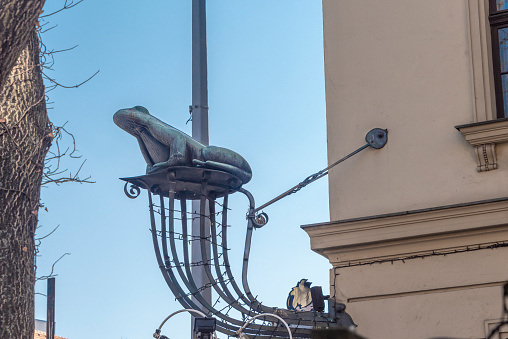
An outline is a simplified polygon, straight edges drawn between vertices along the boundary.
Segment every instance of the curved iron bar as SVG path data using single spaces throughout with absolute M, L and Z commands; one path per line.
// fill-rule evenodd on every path
M 151 230 L 153 243 L 156 255 L 157 262 L 165 280 L 170 289 L 180 303 L 184 308 L 200 309 L 199 306 L 186 296 L 186 294 L 180 287 L 171 269 L 168 270 L 164 264 L 160 251 L 160 248 L 158 243 L 157 234 L 156 224 L 153 211 L 153 204 L 150 190 L 148 191 L 150 208 Z M 222 333 L 229 335 L 234 335 L 236 327 L 235 326 L 231 326 L 218 320 L 218 324 L 222 330 Z M 212 315 L 212 312 L 208 313 Z
M 147 188 L 149 195 L 150 211 L 152 237 L 156 254 L 156 258 L 164 278 L 176 298 L 183 307 L 187 308 L 200 309 L 200 308 L 179 285 L 171 266 L 171 261 L 167 252 L 167 238 L 164 238 L 162 242 L 162 255 L 161 254 L 161 249 L 158 242 L 157 231 L 153 209 L 154 205 L 152 199 L 151 192 Z M 310 325 L 310 323 L 300 315 L 291 313 L 285 310 L 281 310 L 276 308 L 269 308 L 265 306 L 263 308 L 267 309 L 270 312 L 281 315 L 289 322 L 298 326 L 293 330 L 296 337 L 309 337 L 310 333 L 308 329 L 299 328 L 298 325 Z M 258 338 L 271 338 L 274 336 L 285 336 L 285 332 L 281 332 L 277 330 L 277 327 L 255 324 L 251 324 L 244 332 L 251 335 L 255 335 Z M 161 232 L 165 235 L 168 233 L 173 237 L 173 244 L 170 244 L 172 248 L 176 248 L 174 241 L 174 229 L 172 223 L 174 223 L 174 194 L 169 194 L 173 204 L 170 203 L 169 210 L 171 211 L 169 216 L 171 221 L 170 226 L 171 229 L 167 232 L 162 232 L 166 219 L 164 202 L 162 198 L 161 205 L 162 210 L 161 215 L 162 219 L 161 224 Z M 224 265 L 226 268 L 226 273 L 232 276 L 230 269 L 229 261 L 227 257 L 227 243 L 227 213 L 223 214 L 223 244 Z M 232 331 L 236 331 L 239 328 L 228 321 L 231 320 L 236 320 L 229 317 L 224 322 L 219 320 L 217 324 L 221 331 L 222 332 L 228 335 L 233 335 Z M 240 296 L 235 302 L 240 299 L 245 299 L 247 305 L 253 305 L 243 294 L 238 287 L 234 289 Z M 222 318 L 223 314 L 212 307 L 213 310 L 207 310 L 212 314 L 214 314 Z M 182 216 L 183 224 L 186 224 L 186 207 L 182 207 Z M 183 194 L 180 197 L 183 206 L 185 206 L 185 199 L 184 192 L 178 192 L 178 194 Z M 188 256 L 187 235 L 185 235 L 184 242 L 186 249 L 184 252 Z M 190 289 L 192 295 L 199 295 L 199 289 Z M 212 242 L 217 247 L 217 234 Z M 190 273 L 189 265 L 186 265 L 186 273 L 190 276 L 189 271 Z M 261 306 L 263 305 L 254 298 L 254 304 Z M 156 192 L 158 188 L 154 188 L 154 193 L 163 196 L 160 191 Z M 206 265 L 210 265 L 206 256 L 203 261 Z M 226 213 L 227 211 L 227 197 L 224 208 Z M 258 310 L 250 308 L 252 312 L 246 314 L 251 314 Z M 250 251 L 250 239 L 249 241 L 247 253 Z M 209 198 L 213 203 L 214 208 L 215 200 Z M 182 233 L 187 233 L 185 226 Z M 206 240 L 205 236 L 201 235 L 202 240 Z M 237 321 L 234 322 L 240 325 L 244 324 Z M 250 194 L 246 190 L 247 194 L 248 198 Z M 213 255 L 217 258 L 217 252 Z M 232 306 L 231 303 L 228 303 L 228 306 Z M 163 265 L 165 260 L 167 265 Z M 282 313 L 273 311 L 283 311 Z M 311 324 L 316 325 L 315 321 Z M 208 272 L 211 272 L 208 266 Z M 314 315 L 313 319 L 315 320 L 316 316 Z M 250 232 L 252 234 L 252 226 Z M 232 292 L 228 293 L 232 296 Z M 253 205 L 253 200 L 250 204 Z M 161 256 L 164 255 L 164 260 Z M 233 285 L 234 280 L 231 280 Z M 175 261 L 178 262 L 177 257 Z M 243 311 L 242 314 L 246 315 Z M 213 281 L 213 275 L 211 281 Z M 235 306 L 242 305 L 238 303 L 239 304 Z
M 166 234 L 166 218 L 165 213 L 164 198 L 162 194 L 159 194 L 160 199 L 161 219 L 161 232 L 162 234 Z M 167 242 L 164 237 L 162 243 L 161 241 L 162 246 L 164 262 L 166 266 L 167 266 L 170 260 L 167 247 Z M 171 213 L 171 205 L 170 208 L 169 212 Z
M 251 316 L 259 314 L 258 313 L 254 313 L 250 310 L 245 308 L 237 301 L 238 299 L 233 297 L 228 288 L 223 278 L 223 273 L 221 272 L 218 257 L 219 259 L 216 229 L 215 210 L 215 199 L 209 199 L 209 212 L 211 227 L 210 226 L 211 234 L 211 238 L 213 258 L 216 258 L 213 260 L 217 279 L 222 289 L 221 289 L 215 284 L 214 287 L 217 292 L 226 303 L 232 306 L 243 314 L 246 314 Z M 205 272 L 209 280 L 213 280 L 213 276 L 210 268 L 205 264 Z M 201 251 L 203 254 L 205 243 L 201 237 Z M 205 258 L 202 259 L 204 262 Z
M 309 330 L 298 328 L 299 325 L 307 325 L 316 326 L 316 317 L 321 318 L 329 326 L 329 320 L 321 315 L 313 313 L 305 317 L 302 312 L 292 313 L 284 310 L 284 318 L 298 327 L 293 328 L 295 335 L 297 335 L 299 330 L 306 332 Z M 223 235 L 222 252 L 224 256 L 224 263 L 229 277 L 234 283 L 234 279 L 229 268 L 230 266 L 227 254 L 227 209 L 228 195 L 225 194 L 223 206 L 223 216 L 222 225 Z M 210 217 L 212 225 L 211 230 L 214 258 L 218 258 L 217 241 L 215 230 L 215 200 L 210 194 L 209 201 Z M 263 308 L 270 313 L 276 313 L 277 308 L 265 306 L 252 296 L 254 301 L 247 299 L 241 290 L 237 287 L 238 299 L 232 297 L 233 301 L 243 299 L 249 305 L 255 304 L 258 308 Z M 223 289 L 232 295 L 222 279 L 222 275 L 218 264 L 218 260 L 214 261 L 219 282 L 223 284 Z M 206 254 L 206 247 L 204 229 L 204 221 L 203 219 L 201 231 L 201 249 L 202 255 Z M 250 239 L 252 235 L 252 225 L 249 224 L 248 240 L 246 240 L 246 255 L 247 261 L 250 251 Z M 205 264 L 205 271 L 209 280 L 213 280 L 210 268 Z M 223 292 L 216 286 L 214 286 L 219 294 L 224 299 L 230 304 L 230 300 L 226 299 Z M 253 199 L 249 192 L 245 190 L 246 194 L 250 199 L 252 207 L 254 203 Z M 206 185 L 203 185 L 202 197 L 206 196 Z M 203 255 L 202 261 L 208 263 L 208 258 Z M 262 320 L 267 320 L 264 316 Z M 204 213 L 202 209 L 201 214 Z M 248 314 L 252 314 L 250 311 Z
M 236 282 L 231 271 L 227 248 L 228 248 L 227 237 L 227 208 L 228 194 L 224 198 L 222 220 L 222 254 L 227 276 L 234 290 L 241 300 L 251 307 L 255 312 L 264 313 L 263 307 L 268 310 L 269 313 L 274 313 L 280 310 L 274 307 L 272 308 L 265 306 L 254 298 L 254 302 L 247 298 Z M 283 310 L 285 319 L 296 325 L 316 325 L 312 321 L 315 317 L 301 317 L 302 313 L 298 314 L 295 312 Z M 326 323 L 329 324 L 328 318 L 321 317 L 326 320 Z M 216 244 L 216 240 L 212 241 Z M 250 241 L 249 243 L 249 249 L 250 247 Z
M 224 196 L 225 202 L 223 203 L 222 226 L 222 252 L 225 269 L 229 280 L 232 286 L 236 293 L 243 302 L 249 305 L 251 309 L 258 313 L 263 313 L 265 310 L 261 307 L 261 303 L 257 302 L 257 299 L 254 303 L 244 295 L 243 291 L 241 290 L 232 274 L 227 248 L 227 207 L 228 195 Z
M 221 296 L 224 299 L 231 305 L 231 301 L 237 305 L 242 306 L 237 302 L 241 297 L 245 297 L 242 292 L 238 299 L 235 299 L 222 278 L 222 274 L 218 262 L 218 260 L 214 260 L 217 276 L 220 278 L 219 281 L 224 290 L 223 291 L 217 290 L 217 291 Z M 218 245 L 217 240 L 215 220 L 215 200 L 211 196 L 209 208 L 210 209 L 211 227 L 211 231 L 213 247 L 213 252 L 214 258 L 220 258 L 217 249 Z M 303 328 L 296 326 L 298 327 L 293 327 L 293 333 L 296 336 L 307 336 L 310 334 L 308 329 Z M 253 310 L 247 310 L 244 308 L 248 312 L 242 312 L 242 314 L 252 316 L 259 318 L 260 313 L 258 313 Z M 227 202 L 228 198 L 225 197 L 225 201 L 223 204 L 223 213 L 225 208 L 227 212 Z M 224 292 L 227 292 L 231 297 L 229 301 L 224 298 Z M 223 216 L 223 230 L 225 226 L 227 229 L 227 219 Z M 205 268 L 209 274 L 209 279 L 212 279 L 211 273 L 209 268 Z M 266 326 L 254 326 L 253 327 L 251 323 L 250 327 L 257 328 L 266 328 Z M 270 321 L 264 315 L 260 318 L 264 321 Z M 227 247 L 223 247 L 223 253 L 227 253 Z M 202 254 L 204 249 L 202 247 Z
M 243 264 L 242 269 L 242 283 L 245 293 L 251 302 L 256 304 L 262 309 L 264 313 L 273 313 L 276 309 L 267 307 L 261 304 L 251 292 L 247 279 L 248 264 L 249 260 L 251 243 L 253 230 L 254 226 L 253 219 L 249 217 L 248 220 L 246 234 L 244 250 Z M 243 189 L 239 190 L 250 198 L 251 196 L 250 192 Z
M 193 295 L 198 296 L 202 299 L 198 289 L 192 276 L 192 272 L 190 271 L 189 258 L 188 238 L 187 215 L 187 209 L 185 197 L 185 192 L 180 192 L 181 212 L 182 226 L 183 249 L 184 261 L 185 265 L 184 265 L 186 273 L 188 278 L 188 282 L 192 285 L 196 293 L 192 293 L 193 291 L 187 286 Z M 173 237 L 173 245 L 170 247 L 176 248 Z M 174 254 L 176 261 L 178 261 L 178 255 Z M 186 279 L 181 276 L 184 283 Z M 170 230 L 170 238 L 172 233 L 172 230 Z M 211 307 L 206 301 L 205 301 L 207 305 Z M 265 338 L 270 338 L 269 336 Z
M 209 207 L 209 214 L 212 222 L 211 229 L 215 229 L 215 220 L 214 216 L 215 206 L 215 199 L 210 198 L 206 188 L 207 184 L 206 179 L 202 181 L 200 203 L 200 236 L 201 258 L 207 278 L 211 282 L 215 280 L 211 272 L 208 255 L 207 256 L 208 250 L 206 247 L 206 242 L 207 238 L 206 234 L 205 225 L 206 218 L 204 218 L 206 211 L 206 203 L 207 197 L 210 202 Z M 258 333 L 262 333 L 266 331 L 266 327 L 258 324 L 249 324 L 248 328 L 254 330 L 258 330 Z M 225 300 L 229 299 L 221 289 L 216 284 L 212 284 L 217 293 Z M 231 324 L 239 324 L 240 326 L 244 325 L 244 322 L 236 320 L 222 314 L 222 318 L 226 320 L 226 316 Z M 227 303 L 232 306 L 237 304 L 234 300 Z M 221 312 L 215 313 L 220 316 Z M 217 256 L 214 261 L 218 261 Z M 171 246 L 175 246 L 173 242 Z M 306 334 L 311 334 L 306 331 Z M 220 279 L 221 275 L 217 278 Z M 233 301 L 233 304 L 229 303 Z
M 168 175 L 169 187 L 168 191 L 169 207 L 168 214 L 169 212 L 169 241 L 174 264 L 181 279 L 191 294 L 191 295 L 195 296 L 199 303 L 210 312 L 215 313 L 217 312 L 202 296 L 192 276 L 190 269 L 188 254 L 186 207 L 185 200 L 180 200 L 181 204 L 182 218 L 182 227 L 184 250 L 184 263 L 187 275 L 183 272 L 176 249 L 174 234 L 174 216 L 175 182 L 171 172 L 169 172 Z M 167 234 L 165 230 L 166 218 L 164 210 L 164 196 L 160 193 L 161 205 L 161 230 L 163 250 L 167 249 Z M 171 262 L 166 252 L 165 255 L 165 266 L 167 270 L 172 269 Z
M 192 271 L 191 273 L 190 266 L 189 254 L 188 243 L 188 236 L 187 213 L 187 209 L 185 197 L 185 193 L 180 193 L 180 198 L 182 226 L 182 235 L 184 263 L 185 272 L 186 274 L 186 278 L 181 277 L 185 284 L 187 279 L 192 288 L 187 286 L 192 293 L 199 294 L 199 290 L 193 278 Z M 174 235 L 170 235 L 170 237 L 173 237 L 173 243 L 174 241 Z M 178 260 L 178 257 L 175 258 Z
M 215 286 L 217 291 L 226 302 L 234 307 L 238 310 L 238 308 L 232 305 L 240 306 L 246 312 L 242 312 L 242 314 L 257 318 L 260 318 L 264 321 L 269 321 L 266 316 L 258 317 L 263 313 L 258 313 L 253 310 L 248 310 L 236 301 L 242 297 L 246 299 L 242 292 L 238 299 L 236 299 L 229 290 L 223 279 L 218 260 L 214 260 L 214 263 L 216 274 L 223 290 L 222 291 Z M 211 223 L 212 248 L 214 258 L 219 258 L 215 216 L 215 200 L 212 196 L 209 200 L 209 208 Z M 224 197 L 223 208 L 223 220 L 222 228 L 227 230 L 227 213 L 228 197 L 227 193 Z M 293 334 L 297 335 L 308 334 L 308 329 L 304 329 L 296 327 L 293 327 Z M 209 268 L 205 268 L 209 279 L 213 279 Z M 223 254 L 227 252 L 227 247 L 223 247 Z M 227 233 L 223 234 L 223 240 L 227 234 Z M 223 295 L 228 294 L 228 299 Z M 202 254 L 205 250 L 202 246 Z M 266 313 L 269 314 L 273 316 L 273 313 Z M 259 326 L 255 326 L 255 328 L 260 328 Z M 267 326 L 261 326 L 262 329 Z
M 316 325 L 316 315 L 312 315 L 305 317 L 301 317 L 303 316 L 302 312 L 296 313 L 290 313 L 285 311 L 284 317 L 292 323 L 297 325 Z M 246 313 L 252 315 L 252 313 L 241 306 L 234 297 L 230 299 L 220 290 L 216 284 L 212 285 L 217 292 L 228 304 L 228 305 L 240 311 L 242 313 Z M 186 283 L 185 275 L 181 272 L 181 267 L 177 266 L 177 269 L 182 279 L 193 295 L 199 295 L 199 289 L 196 286 L 193 280 L 190 272 L 189 265 L 186 265 L 187 275 L 192 283 L 193 288 Z M 184 241 L 184 258 L 186 253 L 188 253 L 186 219 L 186 208 L 183 203 L 182 208 L 182 213 Z M 173 256 L 176 257 L 176 262 L 179 262 L 177 254 L 173 249 L 177 248 L 174 242 L 174 230 L 170 219 L 170 231 L 169 229 L 171 245 L 170 246 L 173 252 Z M 201 258 L 205 266 L 205 271 L 209 280 L 211 281 L 215 281 L 212 275 L 208 262 L 208 258 L 206 256 Z M 201 241 L 202 253 L 206 253 L 206 236 L 204 233 L 200 235 Z M 215 200 L 210 198 L 208 199 L 213 203 L 209 206 L 213 206 L 209 216 L 214 219 L 215 213 Z M 215 314 L 220 314 L 220 311 L 218 311 L 207 303 L 206 308 Z M 225 284 L 219 269 L 218 278 L 219 283 Z M 216 249 L 217 245 L 216 236 L 211 240 Z M 223 220 L 223 229 L 227 230 L 227 220 Z M 270 312 L 274 312 L 277 308 L 272 308 L 264 307 Z M 295 336 L 299 330 L 306 330 L 297 327 L 295 330 Z M 320 317 L 326 321 L 327 326 L 329 324 L 328 319 L 324 317 Z M 204 200 L 206 195 L 206 191 L 203 191 L 202 198 Z M 218 254 L 215 250 L 214 257 L 218 259 Z M 225 262 L 225 266 L 229 268 L 229 261 Z M 201 303 L 205 301 L 199 296 L 199 302 Z M 246 298 L 240 290 L 240 297 Z M 263 305 L 256 300 L 257 305 L 263 307 Z M 224 243 L 223 249 L 227 248 L 227 243 Z M 200 211 L 203 216 L 206 209 Z M 259 325 L 254 325 L 253 327 L 260 329 Z M 251 246 L 248 245 L 247 256 Z M 215 260 L 215 265 L 218 265 L 218 260 Z M 227 232 L 226 230 L 224 239 L 227 237 Z M 227 321 L 231 321 L 230 316 L 229 319 L 224 319 Z M 211 222 L 215 225 L 215 219 Z M 189 262 L 187 254 L 186 262 Z M 172 204 L 169 208 L 173 210 Z M 165 268 L 171 269 L 169 265 Z M 169 194 L 171 198 L 174 194 Z M 251 228 L 250 236 L 252 233 L 252 226 Z M 215 232 L 215 227 L 211 229 Z M 239 306 L 244 310 L 239 310 Z M 207 186 L 203 185 L 203 189 Z M 227 255 L 227 251 L 223 251 Z M 227 209 L 227 203 L 225 207 Z M 248 243 L 250 244 L 250 238 Z M 203 219 L 202 218 L 204 224 L 204 217 Z M 227 213 L 225 213 L 224 218 Z
M 192 300 L 188 296 L 178 283 L 171 266 L 167 268 L 164 263 L 158 241 L 157 229 L 153 210 L 154 206 L 150 190 L 147 186 L 150 209 L 151 228 L 152 238 L 158 264 L 165 280 L 176 299 L 185 308 L 200 309 L 200 307 Z M 255 324 L 257 326 L 251 326 L 254 324 L 250 324 L 243 332 L 260 339 L 268 339 L 276 337 L 286 337 L 286 332 L 278 330 L 278 327 Z M 234 336 L 236 332 L 240 327 L 218 320 L 217 325 L 220 332 L 230 336 Z M 309 329 L 295 328 L 294 337 L 307 338 L 311 335 Z M 156 195 L 161 195 L 161 191 L 155 186 L 151 186 Z M 162 201 L 162 210 L 161 215 L 165 223 L 165 208 Z M 186 211 L 184 207 L 181 214 L 186 217 Z M 223 315 L 219 312 L 216 313 L 210 312 L 211 314 L 215 314 L 220 317 Z M 167 262 L 170 263 L 169 257 L 166 253 Z M 174 231 L 169 233 L 174 236 Z M 170 210 L 174 210 L 170 204 Z M 162 239 L 163 245 L 166 240 Z M 136 184 L 133 187 L 139 188 Z M 299 320 L 296 325 L 300 324 Z M 187 240 L 183 243 L 187 244 Z M 162 252 L 164 256 L 164 248 Z M 195 295 L 199 294 L 199 290 Z M 185 192 L 178 192 L 180 194 Z M 227 253 L 227 251 L 222 252 Z
M 162 258 L 160 254 L 160 248 L 158 244 L 155 220 L 153 213 L 153 204 L 151 194 L 149 194 L 149 200 L 151 208 L 152 234 L 155 234 L 154 245 L 158 262 L 164 277 L 171 290 L 183 307 L 190 307 L 196 309 L 201 309 L 192 300 L 188 298 L 186 293 L 180 287 L 174 274 L 168 257 L 167 265 L 163 265 Z M 233 335 L 244 323 L 240 321 L 223 314 L 210 305 L 206 301 L 201 295 L 198 290 L 194 291 L 191 290 L 191 294 L 208 310 L 209 314 L 218 316 L 226 322 L 219 321 L 218 324 L 222 332 L 228 335 Z M 276 327 L 270 330 L 268 326 L 264 326 L 257 324 L 250 324 L 245 332 L 249 334 L 274 335 L 278 336 L 283 335 L 285 332 L 276 331 Z M 170 245 L 174 258 L 178 263 L 178 257 L 176 251 L 176 246 L 174 242 L 174 232 L 173 221 L 169 220 Z M 186 279 L 180 266 L 176 265 L 178 271 L 184 283 Z M 165 213 L 161 211 L 161 218 L 164 222 L 161 220 L 161 229 L 165 221 Z M 174 195 L 170 193 L 170 200 L 174 199 Z M 163 235 L 162 244 L 167 240 Z M 162 196 L 156 189 L 156 194 Z M 168 206 L 172 209 L 171 201 Z M 201 239 L 205 239 L 202 233 Z M 201 215 L 204 215 L 202 208 Z M 206 208 L 206 204 L 202 205 Z M 200 218 L 202 219 L 204 224 L 204 218 Z M 202 259 L 206 263 L 205 258 Z M 272 338 L 270 336 L 265 338 Z M 189 288 L 187 284 L 185 285 Z M 163 251 L 164 253 L 164 244 Z
M 251 292 L 248 281 L 248 267 L 252 237 L 253 229 L 256 227 L 261 227 L 264 225 L 258 225 L 256 220 L 257 216 L 255 214 L 255 203 L 254 198 L 250 192 L 241 187 L 238 191 L 244 194 L 248 198 L 250 206 L 249 207 L 248 221 L 245 244 L 242 272 L 242 284 L 246 295 L 253 303 L 257 303 L 268 313 L 272 313 L 276 310 L 262 305 Z M 306 322 L 303 324 L 308 324 L 307 321 L 310 321 L 312 325 L 316 325 L 316 318 L 320 318 L 323 322 L 330 323 L 329 319 L 317 312 L 299 312 L 295 311 L 290 313 L 286 312 L 283 317 L 292 323 L 296 320 L 300 322 Z
M 174 235 L 174 219 L 170 210 L 170 217 L 168 225 L 169 229 L 169 237 L 171 252 L 173 257 L 173 261 L 180 277 L 193 296 L 195 296 L 201 305 L 208 310 L 211 314 L 216 315 L 230 323 L 241 326 L 244 323 L 225 315 L 224 315 L 207 302 L 199 292 L 194 280 L 192 279 L 192 275 L 186 276 L 180 264 L 178 254 L 176 250 L 176 245 Z M 170 184 L 169 201 L 169 206 L 172 210 L 174 206 L 174 192 L 171 192 L 171 186 Z M 168 257 L 165 268 L 172 272 L 173 268 Z M 163 232 L 163 245 L 167 240 L 167 233 Z M 202 216 L 206 205 L 201 208 L 201 214 Z M 161 215 L 161 224 L 166 224 L 162 220 L 165 216 Z M 205 218 L 200 218 L 204 224 Z M 201 240 L 203 239 L 203 235 L 200 236 Z M 207 264 L 203 259 L 206 268 Z M 161 194 L 161 198 L 163 201 L 163 197 Z M 209 280 L 213 282 L 213 278 Z M 184 265 L 187 267 L 190 265 Z
M 184 294 L 179 291 L 173 282 L 171 278 L 167 273 L 162 257 L 160 253 L 160 248 L 158 242 L 156 226 L 153 210 L 152 194 L 148 190 L 148 195 L 150 207 L 150 215 L 152 239 L 155 251 L 156 259 L 160 269 L 167 284 L 178 302 L 185 308 L 191 308 L 196 309 L 196 305 L 193 303 L 188 303 L 186 299 Z
M 260 314 L 252 309 L 246 309 L 237 301 L 244 297 L 242 292 L 237 299 L 235 298 L 227 286 L 223 278 L 223 273 L 221 272 L 220 265 L 218 260 L 214 260 L 215 271 L 222 289 L 222 292 L 217 291 L 227 303 L 234 307 L 244 315 L 253 316 Z M 215 214 L 215 199 L 209 199 L 209 208 L 211 224 L 212 249 L 213 253 L 213 257 L 218 259 L 220 256 L 218 251 L 218 247 Z M 227 192 L 223 199 L 222 230 L 227 229 L 227 214 L 228 196 Z M 224 246 L 227 233 L 223 233 L 222 240 L 222 254 L 223 256 L 228 252 L 227 247 Z M 224 265 L 229 269 L 229 262 L 224 261 Z M 234 280 L 231 273 L 228 277 L 230 281 Z M 225 297 L 221 295 L 225 293 Z M 245 301 L 249 302 L 246 298 Z
M 152 238 L 158 264 L 162 274 L 168 286 L 179 302 L 184 308 L 201 309 L 192 300 L 188 298 L 177 282 L 176 278 L 171 269 L 167 269 L 165 266 L 160 252 L 161 250 L 158 243 L 156 225 L 153 210 L 153 204 L 150 190 L 148 193 L 149 197 L 151 225 Z M 241 325 L 237 326 L 231 325 L 226 322 L 217 321 L 217 325 L 220 329 L 220 332 L 230 336 L 234 336 Z M 266 331 L 254 330 L 250 328 L 245 333 L 252 334 L 261 333 L 265 334 Z M 209 315 L 218 315 L 219 317 L 223 314 L 210 312 Z M 276 334 L 280 334 L 284 332 L 273 332 Z M 266 337 L 262 337 L 268 339 L 273 337 L 270 336 Z
M 170 183 L 168 195 L 169 199 L 168 221 L 169 239 L 172 258 L 178 273 L 181 279 L 189 291 L 205 309 L 212 313 L 216 313 L 216 310 L 210 306 L 200 293 L 191 275 L 189 275 L 191 279 L 187 279 L 187 277 L 183 271 L 179 259 L 178 254 L 176 251 L 176 246 L 174 236 L 174 205 L 175 193 L 171 184 Z M 161 224 L 162 248 L 164 253 L 166 270 L 172 270 L 171 261 L 167 252 L 167 243 L 168 239 L 165 224 L 166 226 L 166 218 L 164 210 L 164 197 L 161 193 L 160 197 L 161 201 Z M 186 238 L 183 243 L 187 244 Z M 190 265 L 185 265 L 186 269 Z

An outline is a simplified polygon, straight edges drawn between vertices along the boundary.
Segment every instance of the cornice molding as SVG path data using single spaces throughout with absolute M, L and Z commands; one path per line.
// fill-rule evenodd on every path
M 455 126 L 456 129 L 460 131 L 468 143 L 474 146 L 478 146 L 483 144 L 508 142 L 508 118 L 501 119 L 495 120 Z
M 311 248 L 329 259 L 333 265 L 346 262 L 357 262 L 420 254 L 425 252 L 429 252 L 502 241 L 508 241 L 508 198 L 500 198 L 491 200 L 390 214 L 311 225 L 301 226 L 309 235 L 311 242 Z

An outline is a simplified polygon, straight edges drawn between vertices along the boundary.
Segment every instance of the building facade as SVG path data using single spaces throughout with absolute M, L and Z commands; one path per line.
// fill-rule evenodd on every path
M 331 297 L 347 305 L 347 310 L 358 325 L 358 333 L 369 338 L 426 338 L 442 336 L 461 338 L 485 338 L 501 319 L 503 307 L 502 286 L 508 279 L 508 115 L 507 107 L 508 65 L 508 5 L 503 0 L 323 0 L 323 10 L 328 147 L 329 165 L 364 144 L 365 133 L 376 127 L 388 129 L 388 143 L 382 150 L 367 149 L 331 170 L 329 174 L 330 222 L 302 226 L 310 237 L 312 249 L 326 257 L 333 266 L 331 273 Z
M 47 339 L 46 332 L 42 331 L 37 331 L 37 329 L 34 333 L 34 339 Z M 55 339 L 67 339 L 59 336 L 54 336 Z

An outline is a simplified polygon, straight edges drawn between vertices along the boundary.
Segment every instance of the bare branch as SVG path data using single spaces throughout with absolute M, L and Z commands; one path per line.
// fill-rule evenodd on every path
M 60 9 L 52 13 L 45 15 L 39 17 L 42 18 L 43 18 L 51 16 L 60 12 L 64 10 L 69 9 L 77 5 L 83 1 L 85 0 L 80 0 L 74 4 L 72 0 L 71 1 L 69 4 L 67 0 L 66 0 L 64 6 Z
M 57 263 L 65 256 L 68 255 L 72 254 L 70 253 L 64 253 L 62 256 L 53 263 L 50 274 L 46 276 L 37 277 L 35 281 L 46 280 L 49 278 L 57 276 L 57 274 L 54 274 L 54 268 Z
M 47 53 L 50 54 L 59 53 L 69 51 L 74 49 L 78 47 L 80 45 L 76 45 L 70 48 L 59 50 L 52 50 L 49 52 Z
M 42 186 L 53 183 L 57 185 L 68 182 L 87 183 L 95 183 L 91 181 L 89 176 L 83 179 L 79 177 L 81 171 L 86 161 L 85 159 L 80 165 L 77 171 L 74 175 L 67 169 L 60 169 L 62 159 L 67 156 L 73 159 L 77 159 L 81 158 L 81 155 L 76 155 L 77 150 L 76 147 L 76 141 L 74 135 L 65 128 L 66 122 L 63 126 L 57 127 L 52 126 L 54 139 L 53 148 L 49 151 L 45 160 L 44 169 L 42 175 Z M 72 138 L 72 146 L 67 147 L 63 152 L 60 147 L 60 143 L 64 134 Z M 67 175 L 63 175 L 66 173 L 70 173 Z
M 51 232 L 44 236 L 40 238 L 35 238 L 36 241 L 39 241 L 44 239 L 48 237 L 56 231 L 60 226 L 61 225 L 57 225 Z
M 59 26 L 57 25 L 55 25 L 47 29 L 43 30 L 41 30 L 41 33 L 45 33 Z
M 89 81 L 94 77 L 101 71 L 99 70 L 96 72 L 90 77 L 84 81 L 76 85 L 70 86 L 66 86 L 59 83 L 54 79 L 50 77 L 46 74 L 43 71 L 42 73 L 44 77 L 44 78 L 48 80 L 59 87 L 70 89 L 71 88 L 77 88 Z

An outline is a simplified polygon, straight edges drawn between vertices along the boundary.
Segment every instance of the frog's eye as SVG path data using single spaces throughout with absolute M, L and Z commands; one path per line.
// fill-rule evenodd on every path
M 135 106 L 134 109 L 136 109 L 136 110 L 144 113 L 149 114 L 148 108 L 147 110 L 145 107 L 141 106 Z

